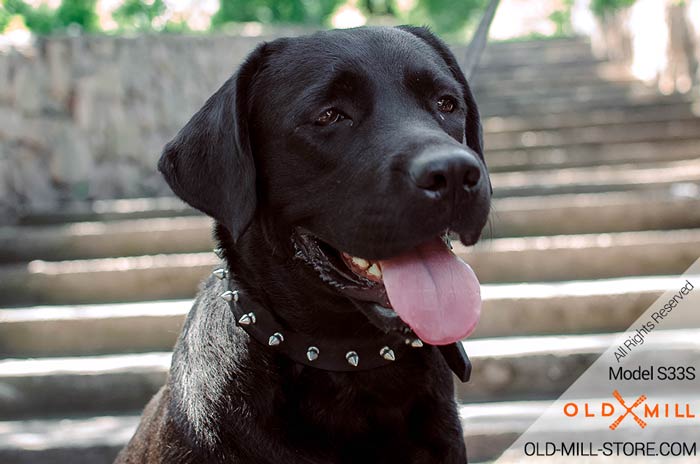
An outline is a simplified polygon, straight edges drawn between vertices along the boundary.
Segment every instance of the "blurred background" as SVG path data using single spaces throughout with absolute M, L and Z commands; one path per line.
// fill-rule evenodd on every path
M 217 264 L 210 237 L 210 221 L 175 199 L 154 168 L 162 147 L 230 74 L 258 41 L 330 27 L 352 27 L 365 24 L 427 24 L 447 40 L 460 60 L 488 1 L 484 0 L 4 0 L 0 9 L 0 463 L 109 463 L 132 434 L 142 407 L 165 380 L 171 350 L 198 284 Z M 465 344 L 475 366 L 471 382 L 457 389 L 469 452 L 475 463 L 493 460 L 535 419 L 549 399 L 558 397 L 610 344 L 614 333 L 625 330 L 700 254 L 700 0 L 501 0 L 491 27 L 490 40 L 472 83 L 483 117 L 487 154 L 495 196 L 492 216 L 483 241 L 473 248 L 454 247 L 472 266 L 482 281 L 485 306 L 479 329 Z M 700 360 L 700 344 L 677 345 L 669 336 L 661 349 L 680 350 Z

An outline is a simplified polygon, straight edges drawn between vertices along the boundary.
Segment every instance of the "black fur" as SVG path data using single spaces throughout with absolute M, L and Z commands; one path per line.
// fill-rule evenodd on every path
M 217 220 L 216 237 L 225 252 L 229 269 L 241 288 L 274 313 L 290 329 L 327 339 L 359 334 L 376 338 L 382 331 L 367 319 L 362 301 L 347 297 L 322 281 L 312 267 L 296 258 L 292 238 L 297 230 L 309 231 L 331 246 L 368 259 L 381 259 L 396 255 L 450 228 L 463 236 L 478 237 L 488 215 L 490 192 L 484 181 L 472 192 L 435 202 L 415 187 L 407 166 L 420 154 L 433 149 L 459 150 L 479 157 L 483 177 L 487 179 L 478 111 L 469 87 L 447 47 L 424 28 L 404 27 L 328 31 L 305 37 L 277 40 L 259 46 L 239 69 L 165 148 L 159 167 L 177 195 Z M 466 463 L 466 453 L 455 403 L 451 374 L 435 346 L 418 349 L 386 368 L 340 374 L 298 365 L 252 340 L 234 322 L 228 307 L 217 295 L 224 291 L 223 283 L 210 278 L 202 287 L 175 348 L 169 381 L 145 409 L 142 422 L 133 439 L 118 457 L 116 463 Z M 340 108 L 348 118 L 330 126 L 313 124 L 318 114 L 330 107 Z M 443 118 L 432 103 L 445 94 L 456 96 L 459 109 Z

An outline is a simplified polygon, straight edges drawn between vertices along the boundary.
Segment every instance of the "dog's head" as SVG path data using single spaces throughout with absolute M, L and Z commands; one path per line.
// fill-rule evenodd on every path
M 363 28 L 322 32 L 306 37 L 282 39 L 260 45 L 166 147 L 158 166 L 176 194 L 226 228 L 234 242 L 257 230 L 280 252 L 303 260 L 305 272 L 313 273 L 319 284 L 348 299 L 382 329 L 400 324 L 391 308 L 425 340 L 432 343 L 448 343 L 472 330 L 478 316 L 478 283 L 468 267 L 451 254 L 443 240 L 452 231 L 467 245 L 477 241 L 489 213 L 491 189 L 483 153 L 482 134 L 476 102 L 454 56 L 441 40 L 422 27 Z

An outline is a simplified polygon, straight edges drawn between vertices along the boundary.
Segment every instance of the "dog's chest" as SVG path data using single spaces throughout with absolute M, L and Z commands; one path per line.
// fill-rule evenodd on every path
M 428 457 L 436 446 L 427 430 L 436 428 L 436 421 L 434 415 L 443 409 L 442 405 L 427 399 L 406 388 L 384 388 L 372 389 L 355 386 L 332 386 L 322 383 L 297 387 L 294 393 L 285 398 L 284 406 L 279 409 L 280 429 L 286 430 L 291 443 L 299 449 L 307 449 L 336 463 L 439 462 Z

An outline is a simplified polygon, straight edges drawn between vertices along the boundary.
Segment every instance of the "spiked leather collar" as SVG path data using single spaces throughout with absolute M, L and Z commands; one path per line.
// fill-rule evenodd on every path
M 227 269 L 217 269 L 212 273 L 225 283 L 226 290 L 219 296 L 228 303 L 237 325 L 247 332 L 253 339 L 298 363 L 323 370 L 345 372 L 374 369 L 395 363 L 409 350 L 422 349 L 425 345 L 419 338 L 411 337 L 399 332 L 388 332 L 381 337 L 349 339 L 313 339 L 308 335 L 285 328 L 276 319 L 273 314 L 240 289 L 235 288 L 235 283 L 229 278 Z M 461 341 L 453 344 L 438 347 L 448 365 L 462 382 L 468 382 L 471 372 L 471 364 L 464 350 Z

